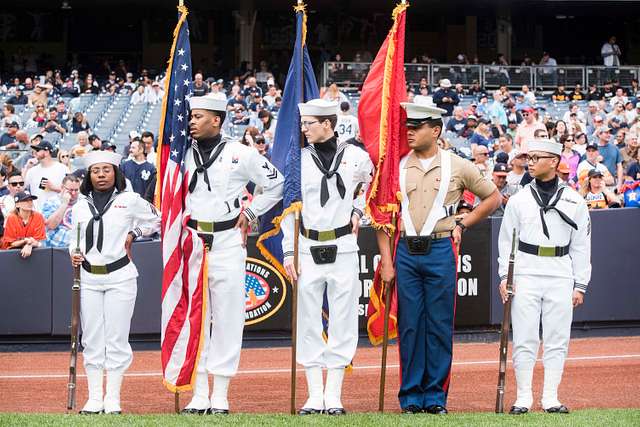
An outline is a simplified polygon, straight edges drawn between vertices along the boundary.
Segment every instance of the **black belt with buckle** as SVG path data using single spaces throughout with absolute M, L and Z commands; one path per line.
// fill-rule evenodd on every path
M 346 235 L 351 234 L 353 229 L 353 224 L 349 223 L 341 227 L 335 229 L 323 231 L 314 230 L 310 229 L 306 229 L 301 220 L 300 229 L 300 234 L 307 238 L 312 240 L 321 242 L 334 240 Z
M 234 228 L 237 223 L 239 216 L 238 216 L 233 219 L 225 221 L 215 222 L 209 222 L 190 219 L 187 222 L 187 226 L 197 231 L 198 235 L 203 241 L 206 250 L 210 251 L 213 243 L 213 233 L 224 231 Z
M 116 271 L 124 267 L 130 263 L 130 258 L 126 255 L 121 258 L 111 263 L 104 265 L 93 265 L 85 260 L 82 261 L 82 266 L 84 270 L 90 273 L 100 275 L 105 275 Z
M 545 257 L 561 257 L 569 254 L 570 245 L 565 246 L 561 247 L 555 246 L 551 247 L 547 247 L 529 244 L 521 241 L 519 241 L 518 245 L 518 249 L 522 252 L 534 255 Z
M 201 221 L 193 219 L 189 219 L 187 222 L 187 226 L 194 229 L 199 233 L 212 233 L 224 231 L 234 228 L 237 223 L 239 216 L 238 216 L 233 219 L 225 221 L 215 222 L 211 222 Z
M 432 240 L 435 240 L 452 237 L 452 232 L 450 231 L 435 233 L 433 233 L 428 236 L 407 236 L 404 230 L 401 234 L 401 238 L 405 240 L 410 255 L 426 255 L 430 253 L 431 245 Z

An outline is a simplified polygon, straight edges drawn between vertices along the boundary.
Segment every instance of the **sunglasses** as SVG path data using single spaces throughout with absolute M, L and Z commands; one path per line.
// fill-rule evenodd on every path
M 256 139 L 255 144 L 266 144 L 266 141 L 262 140 L 257 140 Z
M 8 184 L 13 187 L 24 186 L 25 184 L 25 182 L 24 181 L 21 181 L 17 182 L 12 182 Z
M 64 158 L 68 158 L 71 156 L 67 155 L 62 155 L 59 157 Z

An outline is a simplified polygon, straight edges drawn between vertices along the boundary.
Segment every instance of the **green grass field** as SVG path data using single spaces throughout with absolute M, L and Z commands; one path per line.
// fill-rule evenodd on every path
M 355 414 L 337 418 L 325 416 L 294 417 L 283 415 L 257 415 L 239 414 L 226 417 L 161 415 L 134 415 L 112 416 L 105 415 L 95 416 L 30 414 L 0 414 L 0 426 L 107 426 L 191 426 L 212 424 L 221 425 L 262 426 L 273 425 L 296 426 L 304 425 L 319 426 L 409 426 L 426 426 L 430 425 L 447 426 L 551 426 L 555 425 L 570 426 L 640 426 L 640 409 L 592 410 L 575 411 L 568 415 L 552 415 L 537 412 L 518 417 L 485 413 L 450 414 L 446 416 L 383 414 Z

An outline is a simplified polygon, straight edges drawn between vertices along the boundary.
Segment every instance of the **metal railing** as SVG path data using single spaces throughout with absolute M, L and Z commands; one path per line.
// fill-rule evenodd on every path
M 594 83 L 601 88 L 607 80 L 617 79 L 622 87 L 630 87 L 632 79 L 638 79 L 640 75 L 640 65 L 615 67 L 572 65 L 540 66 L 467 65 L 463 64 L 426 64 L 408 63 L 404 65 L 407 84 L 416 87 L 424 77 L 430 90 L 442 79 L 449 79 L 453 85 L 460 83 L 467 87 L 475 81 L 479 82 L 486 89 L 496 88 L 504 84 L 511 89 L 518 89 L 525 85 L 534 88 L 544 90 L 554 89 L 561 83 L 569 89 L 580 83 L 585 91 L 590 83 Z M 335 82 L 339 88 L 346 90 L 359 88 L 364 81 L 371 63 L 357 62 L 325 62 L 322 71 L 322 82 L 325 86 L 330 82 Z

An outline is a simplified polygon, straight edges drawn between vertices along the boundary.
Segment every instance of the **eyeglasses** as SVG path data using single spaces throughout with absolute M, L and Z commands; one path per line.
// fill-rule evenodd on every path
M 302 121 L 301 123 L 301 127 L 307 128 L 307 129 L 312 125 L 320 122 L 317 120 L 313 121 Z
M 538 163 L 540 159 L 553 158 L 556 156 L 546 156 L 532 155 L 528 155 L 527 157 L 527 161 L 531 163 L 536 164 Z
M 264 140 L 257 140 L 256 139 L 255 144 L 266 144 L 266 141 Z
M 565 140 L 568 142 L 574 142 L 574 139 L 573 138 L 569 138 Z
M 24 186 L 25 184 L 25 182 L 24 181 L 21 181 L 17 182 L 10 182 L 9 185 L 13 187 Z

